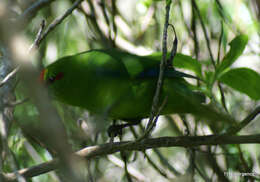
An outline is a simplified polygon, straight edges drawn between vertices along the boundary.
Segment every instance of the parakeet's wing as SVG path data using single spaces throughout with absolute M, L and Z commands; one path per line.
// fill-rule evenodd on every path
M 47 67 L 48 72 L 46 78 L 53 82 L 49 85 L 59 100 L 72 105 L 83 107 L 93 112 L 104 114 L 116 119 L 146 118 L 149 115 L 158 77 L 160 61 L 146 56 L 139 56 L 131 54 L 114 49 L 108 50 L 92 50 L 75 55 L 62 58 L 54 63 Z M 174 70 L 174 69 L 165 70 L 165 80 L 161 98 L 168 96 L 168 103 L 161 114 L 167 114 L 177 112 L 190 112 L 187 106 L 189 99 L 197 95 L 189 88 L 189 84 L 184 80 L 185 74 Z

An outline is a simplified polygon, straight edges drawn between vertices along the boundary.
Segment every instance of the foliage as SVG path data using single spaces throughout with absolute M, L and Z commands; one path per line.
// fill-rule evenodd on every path
M 260 23 L 260 5 L 257 0 L 224 1 L 216 0 L 174 0 L 170 1 L 154 0 L 118 0 L 114 1 L 96 0 L 83 0 L 79 6 L 44 38 L 37 49 L 38 55 L 32 60 L 32 64 L 39 70 L 57 59 L 68 55 L 72 55 L 90 49 L 108 48 L 115 47 L 139 55 L 148 55 L 160 60 L 162 55 L 161 46 L 165 14 L 165 4 L 171 2 L 170 23 L 175 27 L 179 43 L 176 56 L 173 61 L 176 69 L 181 70 L 198 77 L 202 81 L 194 81 L 186 79 L 207 96 L 207 103 L 221 112 L 233 117 L 238 122 L 242 121 L 259 103 L 260 95 L 260 71 L 259 67 Z M 76 168 L 86 181 L 150 181 L 236 181 L 259 180 L 259 148 L 259 144 L 204 146 L 181 148 L 173 148 L 151 149 L 139 152 L 119 152 L 106 156 L 90 159 L 88 163 Z M 1 146 L 1 168 L 4 173 L 10 173 L 18 169 L 27 168 L 48 161 L 58 155 L 49 147 L 47 139 L 41 135 L 40 122 L 42 115 L 34 99 L 28 99 L 23 104 L 15 105 L 12 123 L 7 140 L 8 148 L 10 155 L 4 153 Z M 69 142 L 73 151 L 77 151 L 85 147 L 104 143 L 109 141 L 106 130 L 111 123 L 108 118 L 89 113 L 85 110 L 66 105 L 53 100 L 52 103 L 55 107 L 65 127 Z M 32 6 L 33 1 L 14 1 L 2 0 L 14 18 L 19 20 L 24 16 L 28 19 L 21 24 L 23 37 L 28 42 L 33 43 L 37 36 L 42 20 L 46 21 L 47 27 L 58 17 L 71 7 L 75 1 L 65 0 L 61 1 L 49 0 L 28 17 L 24 15 Z M 237 123 L 231 123 L 211 122 L 188 115 L 181 115 L 161 116 L 151 136 L 155 137 L 168 136 L 193 136 L 211 134 L 222 134 Z M 28 181 L 66 181 L 65 171 L 59 170 L 29 179 Z M 17 101 L 33 97 L 27 89 L 21 73 L 17 75 L 18 84 L 15 89 L 15 96 Z M 138 138 L 143 134 L 145 121 L 138 127 L 124 130 L 123 141 Z M 250 134 L 259 133 L 259 118 L 236 134 Z M 243 173 L 253 173 L 257 176 L 249 176 L 241 177 L 224 175 L 229 171 Z M 167 39 L 169 52 L 171 50 L 174 34 L 169 26 Z M 3 33 L 0 37 L 0 46 L 4 46 Z M 4 29 L 0 21 L 0 33 Z M 1 49 L 0 60 L 4 55 Z M 0 1 L 0 20 L 2 15 Z

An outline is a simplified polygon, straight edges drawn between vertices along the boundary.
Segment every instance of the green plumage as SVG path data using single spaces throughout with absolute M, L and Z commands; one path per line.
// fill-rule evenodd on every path
M 104 115 L 114 119 L 129 120 L 127 121 L 149 117 L 154 94 L 156 89 L 158 77 L 160 61 L 157 56 L 139 56 L 120 51 L 115 49 L 110 50 L 92 50 L 75 55 L 62 58 L 47 67 L 44 76 L 45 80 L 57 99 L 65 103 L 87 109 L 91 112 Z M 167 95 L 167 102 L 161 114 L 182 113 L 190 113 L 196 111 L 195 106 L 203 101 L 204 96 L 192 90 L 191 85 L 186 82 L 181 72 L 177 72 L 172 69 L 167 69 L 165 73 L 164 81 L 160 99 L 161 103 Z

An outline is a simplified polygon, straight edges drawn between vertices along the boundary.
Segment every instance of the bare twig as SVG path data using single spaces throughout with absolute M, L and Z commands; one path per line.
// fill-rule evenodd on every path
M 127 166 L 129 174 L 130 175 L 138 181 L 147 181 L 147 177 L 142 174 L 139 170 L 132 166 L 129 165 Z M 107 157 L 109 161 L 110 161 L 117 166 L 121 168 L 125 168 L 125 163 L 115 155 L 108 155 Z
M 84 8 L 84 6 L 79 7 L 79 11 L 83 13 L 86 19 L 88 24 L 89 24 L 90 21 L 91 23 L 92 27 L 93 26 L 95 33 L 99 35 L 100 39 L 102 42 L 102 43 L 105 47 L 110 46 L 110 42 L 109 41 L 100 28 L 96 20 L 97 20 L 97 19 L 94 6 L 92 1 L 91 0 L 87 0 L 88 6 L 89 4 L 90 10 L 91 11 L 89 14 L 87 8 Z
M 213 175 L 214 173 L 218 176 L 218 180 L 222 182 L 229 182 L 229 179 L 228 181 L 227 176 L 225 176 L 224 172 L 219 165 L 216 160 L 216 159 L 212 153 L 210 149 L 210 147 L 208 147 L 208 152 L 207 156 L 209 163 L 212 167 L 213 171 Z
M 145 158 L 146 158 L 149 163 L 149 165 L 150 163 L 152 167 L 161 175 L 167 179 L 169 178 L 167 174 L 167 172 L 166 174 L 163 170 L 162 172 L 162 168 L 161 170 L 157 165 L 150 157 L 147 153 L 144 153 Z
M 158 110 L 155 116 L 155 118 L 152 126 L 150 131 L 148 131 L 148 133 L 155 127 L 161 112 L 162 112 L 162 111 L 166 104 L 168 99 L 168 96 L 166 96 L 165 99 L 164 99 L 162 104 Z
M 14 101 L 16 102 L 10 102 L 6 104 L 8 107 L 14 107 L 18 105 L 20 105 L 28 101 L 29 99 L 30 98 L 25 98 L 25 99 Z
M 218 51 L 217 62 L 217 66 L 220 62 L 220 57 L 221 49 L 221 45 L 223 37 L 224 32 L 223 27 L 223 23 L 221 20 L 221 31 L 218 43 Z M 221 84 L 218 80 L 218 86 L 221 96 L 221 102 L 223 107 L 228 114 L 228 108 L 227 110 L 225 95 Z
M 144 156 L 151 165 L 157 172 L 163 176 L 163 177 L 168 178 L 167 174 L 159 168 L 155 162 L 154 163 L 152 159 L 144 150 L 143 152 Z M 136 132 L 133 127 L 130 127 L 130 129 L 136 140 L 138 137 L 138 136 Z M 161 160 L 160 156 L 164 159 L 165 159 L 157 149 L 153 149 L 153 150 Z M 142 131 L 144 131 L 144 129 L 141 124 L 139 126 Z M 167 161 L 166 159 L 165 161 Z
M 113 44 L 111 45 L 115 45 L 115 43 L 113 41 L 112 36 L 112 32 L 110 24 L 111 26 L 111 24 L 108 16 L 106 10 L 106 4 L 104 0 L 101 0 L 101 2 L 99 4 L 101 7 L 102 12 L 105 19 L 105 21 L 108 27 L 108 32 L 109 30 L 108 35 L 109 41 Z
M 217 66 L 220 62 L 220 60 L 221 46 L 223 38 L 224 32 L 223 22 L 221 20 L 220 24 L 221 22 L 221 31 L 218 43 L 218 51 L 217 62 Z
M 217 67 L 213 56 L 213 55 L 210 44 L 210 40 L 208 36 L 206 28 L 201 16 L 199 9 L 195 1 L 196 0 L 192 0 L 192 5 L 195 10 L 197 14 L 202 27 L 202 28 L 206 42 L 207 47 L 210 57 L 211 62 L 216 72 Z M 220 91 L 221 95 L 221 102 L 226 112 L 228 112 L 228 110 L 226 106 L 225 97 L 223 89 L 220 83 L 218 83 L 218 87 Z M 221 32 L 221 36 L 222 38 L 222 34 Z
M 13 78 L 18 71 L 19 69 L 19 67 L 16 68 L 8 74 L 6 76 L 0 83 L 0 87 L 1 87 L 12 78 Z
M 247 125 L 259 114 L 260 114 L 260 106 L 257 107 L 242 121 L 238 124 L 227 129 L 227 131 L 225 133 L 229 135 L 231 134 L 232 135 L 237 133 Z
M 35 2 L 32 5 L 24 11 L 17 20 L 17 21 L 25 23 L 25 22 L 29 22 L 30 18 L 31 20 L 39 10 L 53 2 L 55 0 L 39 0 Z
M 154 97 L 153 98 L 152 106 L 150 115 L 146 130 L 145 134 L 139 139 L 142 139 L 146 137 L 150 132 L 155 124 L 156 120 L 154 122 L 154 118 L 156 114 L 158 108 L 159 100 L 160 93 L 162 88 L 163 84 L 164 71 L 167 65 L 166 63 L 167 61 L 167 34 L 169 23 L 169 13 L 171 5 L 171 1 L 167 1 L 166 4 L 166 8 L 165 6 L 166 11 L 165 20 L 163 36 L 162 45 L 162 51 L 163 53 L 161 62 L 160 67 L 159 77 L 158 78 L 157 85 Z
M 38 48 L 40 44 L 40 40 L 42 36 L 45 26 L 45 20 L 42 20 L 39 31 L 38 32 L 34 41 L 34 42 L 29 49 L 29 52 L 31 52 L 34 48 Z
M 241 33 L 239 29 L 234 23 L 230 17 L 231 17 L 228 13 L 223 7 L 220 1 L 219 0 L 215 0 L 217 6 L 217 10 L 218 10 L 220 16 L 225 23 L 230 29 L 234 34 L 238 34 Z
M 217 84 L 221 95 L 221 103 L 226 112 L 228 113 L 228 109 L 227 109 L 225 96 L 221 83 L 220 84 L 219 80 Z
M 77 7 L 82 0 L 79 0 L 75 2 L 72 7 L 65 12 L 65 14 L 55 20 L 54 21 L 47 29 L 43 34 L 43 32 L 45 25 L 45 21 L 43 20 L 41 24 L 41 26 L 38 32 L 35 40 L 31 47 L 30 47 L 29 51 L 30 53 L 33 49 L 34 48 L 39 46 L 41 42 L 48 34 L 50 32 L 59 24 L 69 15 L 71 14 L 73 10 Z M 17 67 L 4 78 L 0 83 L 0 87 L 1 87 L 11 78 L 18 72 L 19 68 L 20 67 Z M 28 12 L 33 11 L 35 11 L 36 6 L 41 6 L 41 3 L 48 3 L 51 1 L 39 1 L 35 6 L 35 8 L 33 4 L 31 8 L 33 10 L 28 10 Z
M 100 156 L 115 153 L 121 151 L 135 151 L 133 150 L 141 151 L 153 148 L 168 147 L 197 147 L 203 145 L 209 145 L 207 146 L 215 145 L 238 144 L 247 144 L 260 143 L 260 134 L 255 135 L 251 135 L 235 136 L 231 135 L 227 136 L 219 135 L 195 136 L 166 137 L 154 138 L 147 138 L 140 141 L 136 141 L 114 142 L 113 144 L 109 143 L 104 144 L 100 145 L 87 147 L 75 153 L 82 157 L 89 159 Z M 20 175 L 26 177 L 24 178 L 29 178 L 35 176 L 46 173 L 57 168 L 58 166 L 58 161 L 55 159 L 35 166 L 17 171 Z M 3 174 L 8 181 L 14 180 L 16 177 L 14 173 L 10 173 L 6 174 Z
M 17 170 L 18 168 L 17 164 L 13 155 L 12 154 L 10 149 L 8 145 L 8 137 L 13 120 L 13 114 L 14 110 L 13 107 L 7 107 L 6 104 L 8 102 L 12 102 L 16 99 L 13 90 L 13 88 L 15 81 L 14 79 L 11 79 L 16 73 L 18 69 L 14 69 L 14 70 L 10 72 L 10 71 L 13 67 L 13 66 L 10 62 L 9 58 L 10 58 L 8 50 L 2 47 L 1 46 L 1 50 L 3 54 L 2 64 L 0 66 L 0 78 L 4 79 L 1 83 L 0 90 L 0 144 L 0 170 L 3 171 L 4 165 L 6 163 L 8 163 L 8 166 L 13 170 Z M 19 174 L 15 172 L 14 174 L 16 178 L 17 178 L 19 182 L 23 181 L 23 179 Z M 2 176 L 0 176 L 0 181 L 2 181 Z M 0 28 L 1 30 L 1 25 Z
M 205 174 L 204 173 L 206 172 L 203 173 L 199 168 L 195 162 L 195 168 L 199 175 L 203 178 L 205 182 L 210 182 L 213 180 L 210 180 L 208 176 Z
M 210 42 L 207 32 L 205 25 L 203 22 L 200 12 L 196 3 L 195 0 L 192 0 L 192 5 L 195 10 L 196 11 L 200 21 L 204 35 L 206 42 L 206 43 L 210 57 L 212 64 L 214 68 L 215 69 L 216 69 L 216 65 L 212 52 L 210 45 Z
M 180 13 L 181 19 L 184 25 L 184 27 L 186 30 L 191 39 L 195 38 L 194 37 L 194 33 L 193 35 L 190 29 L 189 26 L 189 25 L 186 21 L 184 15 L 183 9 L 182 6 L 182 2 L 183 1 L 179 0 L 177 2 Z
M 172 172 L 175 176 L 179 176 L 182 174 L 176 170 L 169 162 L 167 159 L 167 158 L 164 157 L 159 150 L 160 149 L 156 149 L 155 147 L 154 151 L 155 153 L 158 157 L 161 163 L 162 164 L 167 167 L 168 170 Z
M 132 182 L 133 181 L 129 170 L 128 167 L 127 157 L 125 152 L 123 151 L 121 151 L 120 154 L 121 154 L 121 158 L 123 159 L 124 164 L 123 168 L 124 166 L 125 175 L 127 179 L 128 182 Z
M 249 165 L 251 164 L 248 164 L 243 154 L 244 152 L 242 150 L 240 145 L 236 145 L 236 147 L 238 150 L 239 157 L 241 162 L 242 167 L 243 166 L 241 170 L 243 170 L 240 172 L 245 172 L 243 171 L 247 172 L 250 172 L 251 171 Z
M 175 27 L 171 24 L 169 24 L 170 28 L 171 26 L 173 30 L 175 35 L 175 39 L 174 39 L 171 52 L 170 57 L 167 61 L 167 67 L 173 68 L 173 60 L 176 54 L 177 50 L 178 40 L 177 35 L 175 29 Z
M 49 33 L 53 30 L 54 30 L 56 26 L 57 26 L 67 17 L 73 12 L 73 10 L 77 8 L 78 6 L 83 0 L 79 0 L 75 1 L 71 7 L 72 8 L 70 8 L 61 16 L 56 19 L 49 25 L 47 29 L 42 35 L 38 41 L 38 45 L 40 44 L 42 40 L 44 40 Z
M 199 55 L 199 43 L 197 33 L 198 33 L 197 28 L 197 23 L 196 19 L 195 12 L 194 8 L 192 8 L 192 17 L 191 28 L 193 37 L 194 47 L 195 57 L 198 61 Z
M 39 46 L 39 40 L 42 34 L 43 30 L 45 26 L 45 21 L 43 20 L 41 24 L 41 27 L 37 34 L 36 38 L 34 42 L 29 49 L 29 51 L 30 53 L 33 49 L 34 48 Z M 18 67 L 16 68 L 5 77 L 0 83 L 0 87 L 1 87 L 12 78 L 15 76 L 18 71 L 19 71 L 20 67 Z
M 112 14 L 111 12 L 112 18 L 112 24 L 114 35 L 113 40 L 114 45 L 115 43 L 115 42 L 117 35 L 117 27 L 115 21 L 115 17 L 118 12 L 117 10 L 116 3 L 118 1 L 115 0 L 111 2 L 112 4 Z

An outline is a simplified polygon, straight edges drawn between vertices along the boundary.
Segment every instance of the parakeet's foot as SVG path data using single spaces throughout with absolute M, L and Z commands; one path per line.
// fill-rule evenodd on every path
M 139 124 L 142 121 L 140 120 L 135 120 L 137 121 L 127 123 L 125 124 L 120 124 L 116 125 L 114 120 L 113 124 L 108 128 L 107 133 L 108 131 L 108 136 L 113 139 L 113 138 L 117 136 L 121 136 L 122 134 L 122 130 L 127 127 Z
M 128 126 L 128 124 L 125 124 L 115 125 L 114 124 L 110 126 L 107 131 L 108 132 L 108 136 L 111 137 L 115 137 L 121 135 L 122 135 L 122 129 Z

